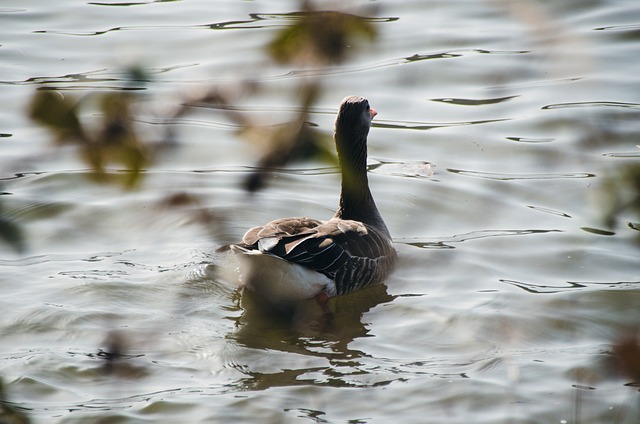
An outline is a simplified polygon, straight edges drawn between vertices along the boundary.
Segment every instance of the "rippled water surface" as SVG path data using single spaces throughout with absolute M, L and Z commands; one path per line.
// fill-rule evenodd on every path
M 632 0 L 539 2 L 475 1 L 344 2 L 350 12 L 366 17 L 379 35 L 336 66 L 273 65 L 263 47 L 282 29 L 300 19 L 301 4 L 290 1 L 7 1 L 0 4 L 0 173 L 0 207 L 4 217 L 23 231 L 25 248 L 0 243 L 0 361 L 4 408 L 38 423 L 236 422 L 421 423 L 426 422 L 637 423 L 640 418 L 639 373 L 617 373 L 614 353 L 640 325 L 640 258 L 638 217 L 624 210 L 610 227 L 605 221 L 617 175 L 640 159 L 640 94 L 638 90 L 640 5 Z M 240 239 L 245 229 L 282 216 L 331 217 L 337 202 L 340 178 L 333 164 L 316 160 L 299 161 L 268 175 L 266 187 L 252 197 L 242 187 L 257 161 L 256 146 L 241 139 L 231 114 L 214 107 L 198 107 L 183 115 L 172 114 L 180 105 L 213 89 L 235 91 L 251 80 L 254 91 L 240 95 L 234 109 L 266 125 L 283 122 L 299 108 L 299 88 L 309 78 L 320 80 L 324 89 L 310 111 L 310 123 L 329 138 L 338 103 L 348 93 L 366 96 L 378 113 L 369 137 L 369 177 L 372 190 L 401 255 L 397 269 L 386 284 L 332 300 L 330 317 L 309 303 L 292 323 L 264 313 L 234 289 L 234 261 L 216 247 Z M 136 93 L 135 122 L 146 138 L 161 141 L 171 134 L 172 146 L 146 171 L 137 189 L 95 182 L 72 147 L 55 147 L 50 133 L 30 120 L 26 111 L 36 89 L 52 91 L 67 98 L 128 90 Z M 125 70 L 136 64 L 148 77 L 132 81 Z M 85 122 L 99 121 L 99 111 L 83 110 Z

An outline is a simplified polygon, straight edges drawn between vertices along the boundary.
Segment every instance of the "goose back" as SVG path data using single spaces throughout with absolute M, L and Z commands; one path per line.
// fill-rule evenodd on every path
M 246 233 L 243 239 L 242 247 L 249 250 L 258 250 L 262 253 L 276 256 L 285 260 L 314 270 L 324 275 L 334 282 L 336 294 L 340 295 L 381 282 L 388 276 L 392 269 L 396 258 L 396 253 L 391 241 L 384 233 L 373 227 L 358 221 L 339 219 L 335 218 L 325 222 L 307 218 L 286 218 L 273 221 L 263 226 L 253 228 Z M 329 292 L 334 292 L 330 287 Z

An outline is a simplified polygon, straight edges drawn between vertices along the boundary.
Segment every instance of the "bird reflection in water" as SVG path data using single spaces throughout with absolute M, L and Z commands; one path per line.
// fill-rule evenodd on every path
M 353 381 L 349 381 L 349 373 L 336 373 L 334 367 L 341 366 L 355 367 L 353 374 L 360 374 L 358 358 L 365 358 L 367 354 L 349 347 L 350 343 L 360 337 L 371 337 L 369 329 L 362 321 L 364 314 L 379 305 L 391 302 L 398 296 L 388 294 L 385 284 L 380 284 L 346 295 L 332 298 L 325 309 L 313 300 L 300 302 L 295 309 L 284 311 L 276 311 L 266 308 L 254 295 L 246 291 L 237 298 L 238 305 L 244 312 L 236 320 L 237 331 L 227 336 L 242 347 L 264 351 L 275 351 L 302 355 L 328 360 L 328 365 L 298 368 L 291 364 L 268 373 L 253 371 L 251 364 L 244 365 L 241 357 L 236 357 L 232 366 L 247 376 L 236 382 L 246 390 L 258 390 L 276 386 L 288 386 L 306 384 L 318 384 L 339 387 L 357 385 Z M 313 377 L 302 377 L 311 373 L 319 373 L 323 375 L 321 384 Z

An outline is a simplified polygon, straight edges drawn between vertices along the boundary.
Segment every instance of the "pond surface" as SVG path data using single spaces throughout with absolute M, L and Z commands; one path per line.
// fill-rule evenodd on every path
M 640 6 L 636 0 L 537 2 L 475 1 L 342 2 L 353 13 L 367 17 L 377 32 L 376 41 L 356 45 L 346 61 L 333 66 L 307 67 L 273 63 L 263 48 L 282 29 L 300 19 L 298 3 L 268 0 L 105 2 L 12 0 L 0 4 L 0 132 L 1 212 L 24 233 L 25 249 L 0 243 L 0 367 L 6 405 L 36 423 L 148 422 L 489 423 L 637 423 L 640 418 L 639 374 L 616 373 L 614 354 L 640 325 L 640 253 L 638 216 L 623 210 L 610 226 L 604 224 L 617 174 L 640 160 L 640 93 L 638 89 Z M 236 291 L 233 259 L 214 252 L 217 246 L 240 239 L 247 228 L 284 216 L 331 217 L 338 199 L 339 175 L 334 165 L 316 160 L 299 161 L 268 174 L 265 188 L 252 196 L 242 187 L 257 161 L 256 147 L 239 136 L 237 124 L 219 107 L 199 107 L 177 117 L 172 110 L 212 89 L 240 91 L 248 80 L 258 88 L 238 97 L 236 110 L 265 125 L 285 122 L 299 106 L 298 89 L 308 77 L 322 82 L 322 93 L 310 109 L 309 122 L 329 138 L 339 100 L 351 93 L 367 97 L 378 113 L 369 137 L 370 185 L 399 251 L 399 265 L 386 284 L 332 300 L 330 318 L 309 305 L 293 323 L 258 311 Z M 27 108 L 38 88 L 69 97 L 128 90 L 136 93 L 135 123 L 146 137 L 159 140 L 171 132 L 174 145 L 147 169 L 137 189 L 95 182 L 73 146 L 55 147 L 50 132 L 28 119 Z M 131 81 L 124 69 L 141 66 L 149 81 Z M 99 112 L 84 110 L 83 120 L 98 121 Z

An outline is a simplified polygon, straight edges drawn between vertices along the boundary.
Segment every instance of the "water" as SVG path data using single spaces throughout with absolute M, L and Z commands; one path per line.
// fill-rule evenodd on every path
M 604 224 L 615 175 L 638 161 L 639 105 L 637 79 L 640 8 L 632 1 L 566 1 L 556 4 L 499 2 L 346 2 L 371 18 L 379 36 L 338 66 L 311 70 L 271 63 L 263 48 L 276 32 L 295 21 L 296 2 L 191 1 L 167 2 L 6 2 L 1 7 L 0 133 L 3 213 L 22 228 L 27 248 L 18 254 L 8 243 L 0 245 L 1 278 L 0 360 L 5 402 L 35 422 L 368 422 L 413 422 L 634 423 L 640 416 L 637 375 L 615 373 L 612 353 L 640 323 L 638 216 L 627 210 L 619 214 L 614 228 Z M 233 262 L 213 249 L 240 238 L 246 228 L 283 216 L 330 217 L 337 203 L 339 177 L 331 163 L 301 161 L 270 175 L 266 189 L 251 197 L 241 188 L 256 160 L 256 146 L 242 141 L 229 114 L 214 108 L 198 108 L 176 119 L 166 119 L 179 104 L 214 87 L 239 87 L 247 78 L 258 82 L 260 91 L 238 98 L 238 108 L 261 123 L 283 122 L 298 106 L 299 84 L 318 75 L 324 87 L 309 119 L 329 136 L 338 103 L 347 93 L 366 96 L 379 113 L 369 137 L 371 186 L 400 253 L 399 267 L 385 285 L 334 300 L 330 319 L 309 304 L 293 323 L 263 314 L 233 289 Z M 138 190 L 94 183 L 72 147 L 52 148 L 50 133 L 29 120 L 25 111 L 37 87 L 53 88 L 66 96 L 123 91 L 132 85 L 123 69 L 138 63 L 152 78 L 138 87 L 135 116 L 139 130 L 152 140 L 162 140 L 170 129 L 177 144 L 146 171 Z M 90 109 L 82 113 L 87 122 L 98 122 L 100 113 Z M 114 350 L 124 356 L 108 360 Z

